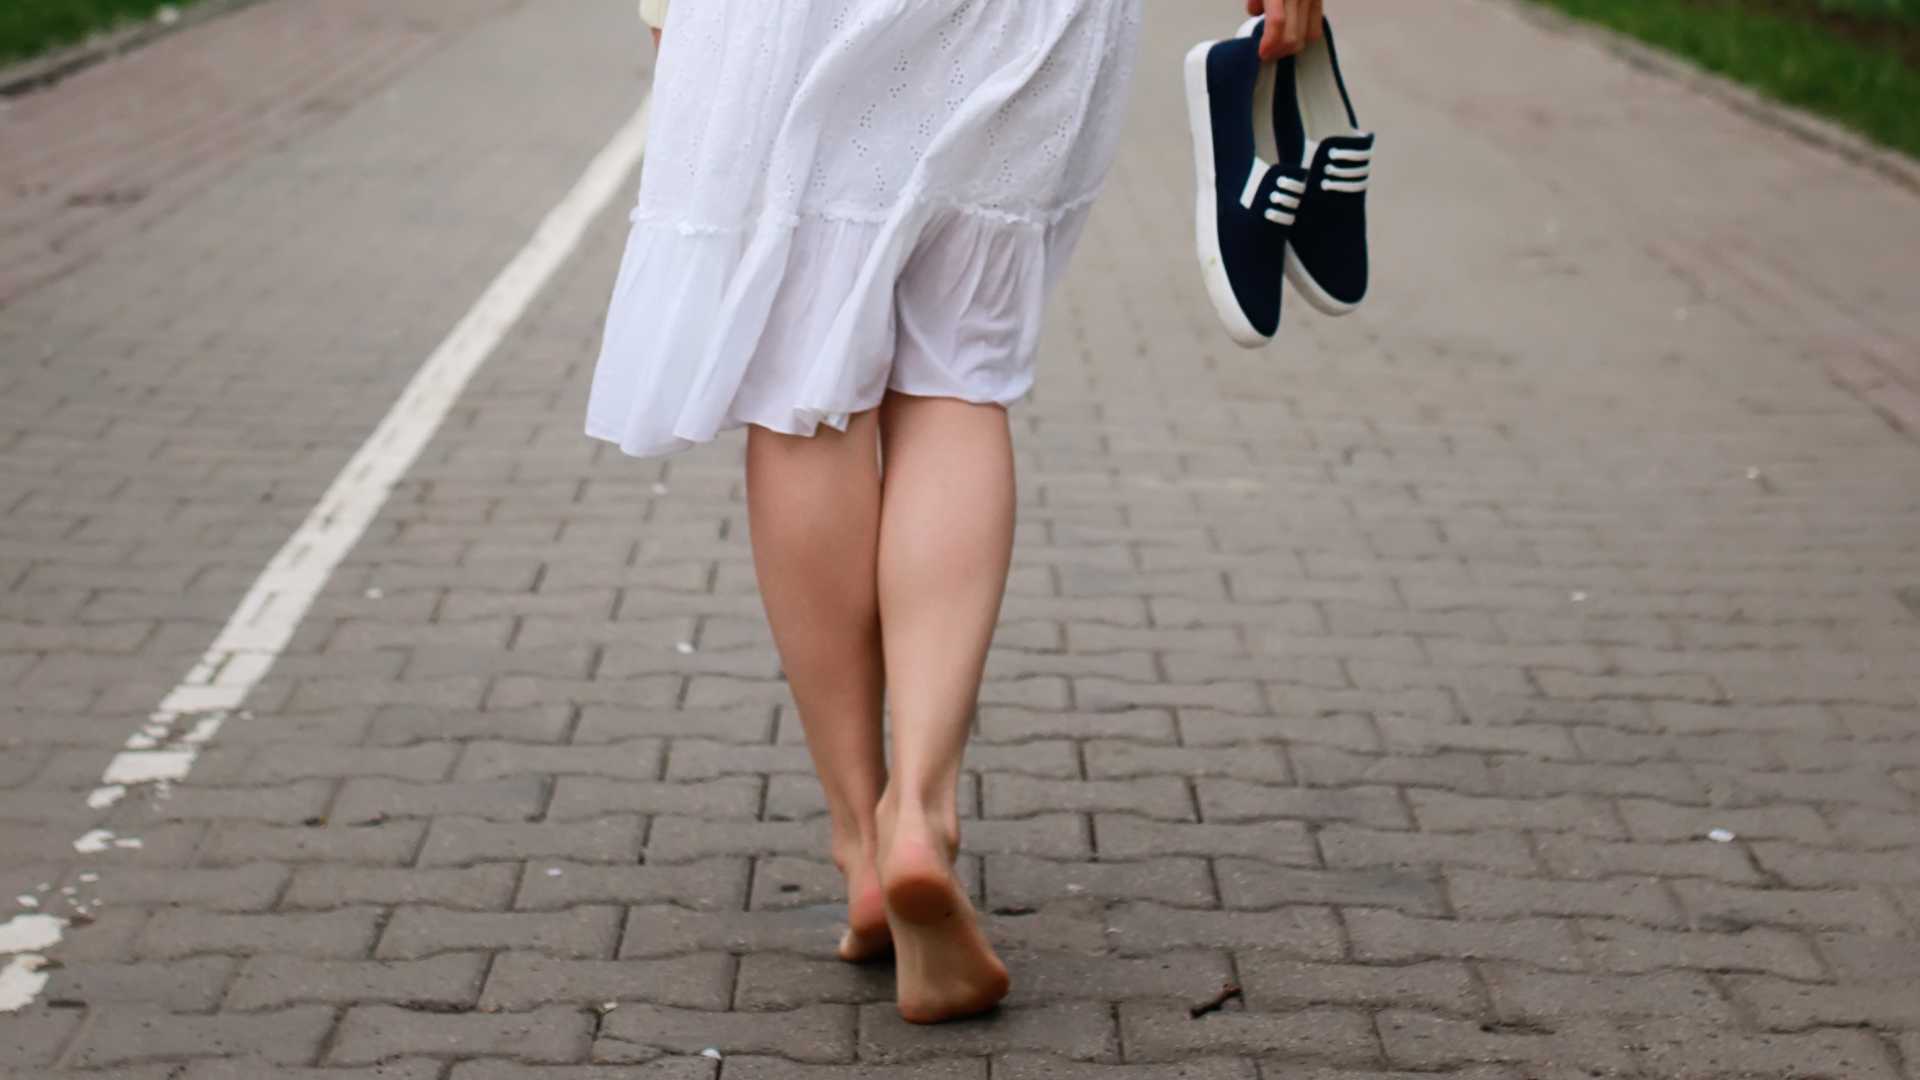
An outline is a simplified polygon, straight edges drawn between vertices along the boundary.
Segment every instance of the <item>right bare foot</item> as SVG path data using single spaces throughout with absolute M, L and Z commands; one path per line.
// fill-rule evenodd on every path
M 898 1009 L 903 1018 L 912 1023 L 935 1023 L 973 1015 L 992 1008 L 1009 993 L 1010 976 L 980 928 L 977 915 L 953 872 L 950 858 L 931 830 L 896 824 L 887 840 L 880 868 L 886 911 L 896 957 Z

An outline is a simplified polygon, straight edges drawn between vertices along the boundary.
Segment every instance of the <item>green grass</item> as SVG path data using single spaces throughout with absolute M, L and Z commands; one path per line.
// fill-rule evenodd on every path
M 1604 25 L 1692 59 L 1709 70 L 1750 85 L 1779 100 L 1817 112 L 1910 155 L 1920 156 L 1920 0 L 1539 0 L 1572 15 Z
M 0 0 L 0 63 L 15 61 L 82 40 L 93 31 L 109 29 L 128 21 L 150 19 L 161 5 L 160 0 Z M 185 8 L 192 0 L 174 0 L 174 6 Z

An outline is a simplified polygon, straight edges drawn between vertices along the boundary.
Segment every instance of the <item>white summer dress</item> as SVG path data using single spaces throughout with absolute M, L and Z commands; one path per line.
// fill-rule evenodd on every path
M 809 436 L 823 423 L 843 430 L 853 414 L 874 408 L 887 391 L 1010 405 L 1030 390 L 1044 299 L 1067 259 L 1114 154 L 1140 26 L 1140 0 L 674 0 L 655 79 L 648 153 L 588 402 L 587 433 L 638 457 L 673 453 L 745 424 Z

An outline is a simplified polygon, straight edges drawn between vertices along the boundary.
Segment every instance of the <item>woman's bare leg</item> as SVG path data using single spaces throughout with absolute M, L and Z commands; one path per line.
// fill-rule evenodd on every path
M 879 807 L 879 867 L 897 959 L 899 1008 L 907 1020 L 932 1023 L 992 1008 L 1009 989 L 1006 969 L 994 954 L 952 869 L 958 846 L 957 788 L 959 771 L 1010 566 L 1016 505 L 1012 450 L 1006 410 L 945 399 L 890 394 L 880 409 L 884 463 L 878 568 L 880 613 L 892 734 L 892 773 Z
M 757 576 L 772 631 L 826 797 L 832 828 L 832 856 L 848 881 L 849 929 L 840 946 L 841 958 L 860 962 L 887 951 L 890 935 L 877 873 L 875 811 L 886 780 L 882 721 L 883 679 L 876 573 L 880 502 L 876 414 L 856 416 L 844 434 L 825 427 L 813 438 L 787 436 L 756 427 L 749 430 L 747 461 L 749 522 Z

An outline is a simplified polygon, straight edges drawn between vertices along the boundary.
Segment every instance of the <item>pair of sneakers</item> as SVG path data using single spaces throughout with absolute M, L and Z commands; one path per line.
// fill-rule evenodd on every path
M 1265 20 L 1255 17 L 1236 38 L 1197 45 L 1186 57 L 1186 85 L 1198 176 L 1197 245 L 1209 296 L 1233 339 L 1246 347 L 1264 346 L 1277 333 L 1281 319 L 1283 278 L 1314 308 L 1333 316 L 1351 312 L 1367 294 L 1368 274 L 1365 202 L 1376 137 L 1360 128 L 1340 72 L 1330 25 L 1299 54 L 1268 63 L 1257 52 Z

